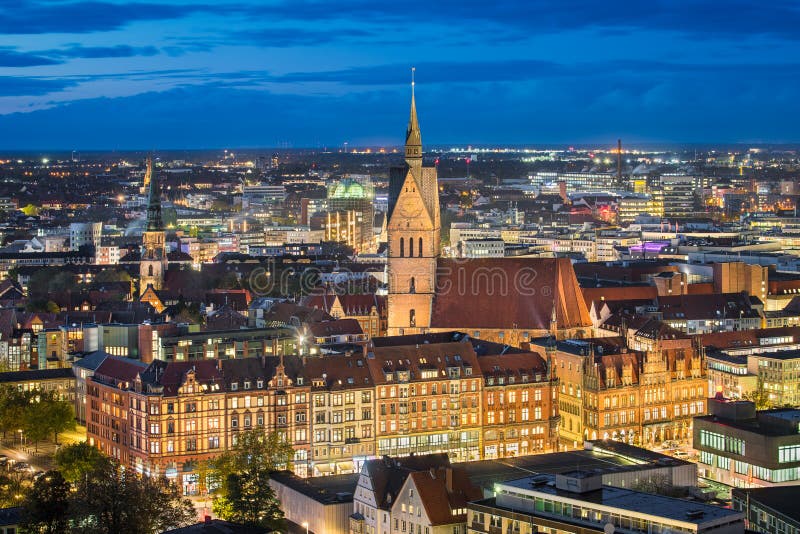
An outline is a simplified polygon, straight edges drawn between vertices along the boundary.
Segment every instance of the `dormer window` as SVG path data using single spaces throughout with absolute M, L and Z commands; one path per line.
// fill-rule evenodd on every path
M 244 389 L 246 389 L 246 390 L 251 388 L 251 382 L 249 381 L 245 381 L 244 384 Z
M 299 385 L 303 385 L 304 381 L 303 377 L 297 377 L 296 380 L 296 385 L 301 386 Z
M 262 389 L 264 387 L 264 383 L 262 379 L 261 381 L 260 378 L 257 382 L 257 387 L 258 389 Z
M 231 385 L 231 390 L 233 391 L 237 391 L 238 389 L 238 382 L 232 382 Z

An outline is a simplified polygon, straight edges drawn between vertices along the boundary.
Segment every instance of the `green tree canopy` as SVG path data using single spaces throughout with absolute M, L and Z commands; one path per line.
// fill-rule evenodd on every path
M 0 389 L 0 430 L 5 438 L 7 432 L 15 432 L 23 428 L 26 419 L 25 414 L 29 407 L 32 396 L 31 392 L 24 392 L 10 386 L 2 386 Z
M 58 471 L 49 471 L 35 481 L 31 490 L 27 495 L 23 503 L 22 521 L 21 525 L 23 532 L 42 534 L 60 534 L 68 531 L 70 500 L 70 485 Z
M 182 497 L 179 488 L 164 478 L 156 478 L 140 475 L 131 469 L 124 469 L 118 463 L 108 460 L 76 483 L 72 506 L 72 532 L 76 534 L 154 534 L 189 524 L 196 517 L 192 502 Z
M 265 433 L 261 430 L 256 429 L 241 433 L 235 446 L 214 460 L 210 475 L 218 486 L 213 503 L 213 511 L 222 518 L 231 521 L 268 528 L 278 528 L 282 525 L 284 516 L 273 490 L 269 485 L 269 475 L 273 470 L 289 468 L 295 451 L 280 433 Z
M 62 446 L 56 453 L 54 459 L 57 467 L 67 481 L 71 483 L 75 483 L 82 479 L 87 475 L 100 469 L 107 459 L 97 448 L 84 441 L 85 442 L 76 443 Z

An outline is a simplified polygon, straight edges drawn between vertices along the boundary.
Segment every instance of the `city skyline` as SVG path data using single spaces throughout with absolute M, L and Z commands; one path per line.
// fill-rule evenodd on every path
M 417 67 L 420 112 L 428 146 L 455 144 L 610 144 L 620 136 L 629 143 L 790 143 L 798 141 L 790 117 L 798 112 L 796 25 L 800 12 L 790 4 L 734 2 L 721 11 L 713 2 L 703 1 L 684 7 L 627 2 L 613 10 L 590 3 L 506 2 L 491 6 L 468 2 L 411 3 L 400 6 L 350 2 L 333 8 L 323 2 L 220 2 L 213 5 L 180 0 L 144 3 L 15 1 L 0 9 L 0 126 L 4 131 L 2 149 L 123 149 L 241 147 L 330 148 L 344 146 L 400 146 L 402 132 L 394 126 L 404 120 L 410 67 Z

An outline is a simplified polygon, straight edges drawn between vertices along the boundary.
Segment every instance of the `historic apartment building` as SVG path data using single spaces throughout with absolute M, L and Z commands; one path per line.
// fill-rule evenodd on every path
M 144 363 L 120 358 L 106 358 L 86 380 L 87 430 L 89 441 L 114 458 L 142 472 L 163 474 L 180 482 L 186 493 L 198 492 L 198 465 L 234 445 L 240 431 L 258 428 L 281 433 L 294 448 L 293 469 L 298 475 L 309 476 L 357 472 L 367 458 L 446 452 L 457 462 L 556 451 L 559 416 L 555 390 L 557 382 L 541 354 L 475 339 L 463 333 L 450 333 L 379 338 L 356 345 L 344 354 L 302 358 L 293 355 Z
M 687 441 L 691 439 L 693 418 L 706 413 L 708 387 L 703 352 L 695 347 L 691 339 L 666 339 L 656 343 L 653 349 L 645 351 L 631 351 L 621 338 L 599 338 L 588 340 L 569 340 L 552 345 L 552 339 L 541 340 L 537 346 L 552 352 L 553 370 L 559 381 L 558 410 L 561 416 L 560 435 L 562 446 L 569 448 L 581 447 L 584 440 L 611 439 L 643 446 L 652 446 L 667 440 Z

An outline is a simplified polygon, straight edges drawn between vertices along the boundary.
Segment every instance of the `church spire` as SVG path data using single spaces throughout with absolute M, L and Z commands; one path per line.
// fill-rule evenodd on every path
M 152 173 L 152 162 L 148 157 L 148 168 L 151 174 L 149 188 L 149 194 L 147 212 L 147 225 L 146 230 L 151 232 L 154 231 L 163 231 L 163 226 L 161 210 L 160 188 L 155 173 Z
M 411 84 L 412 92 L 410 116 L 406 134 L 405 152 L 406 162 L 411 166 L 421 166 L 422 158 L 422 148 L 421 135 L 417 115 L 415 100 L 415 68 L 412 67 L 412 80 Z

